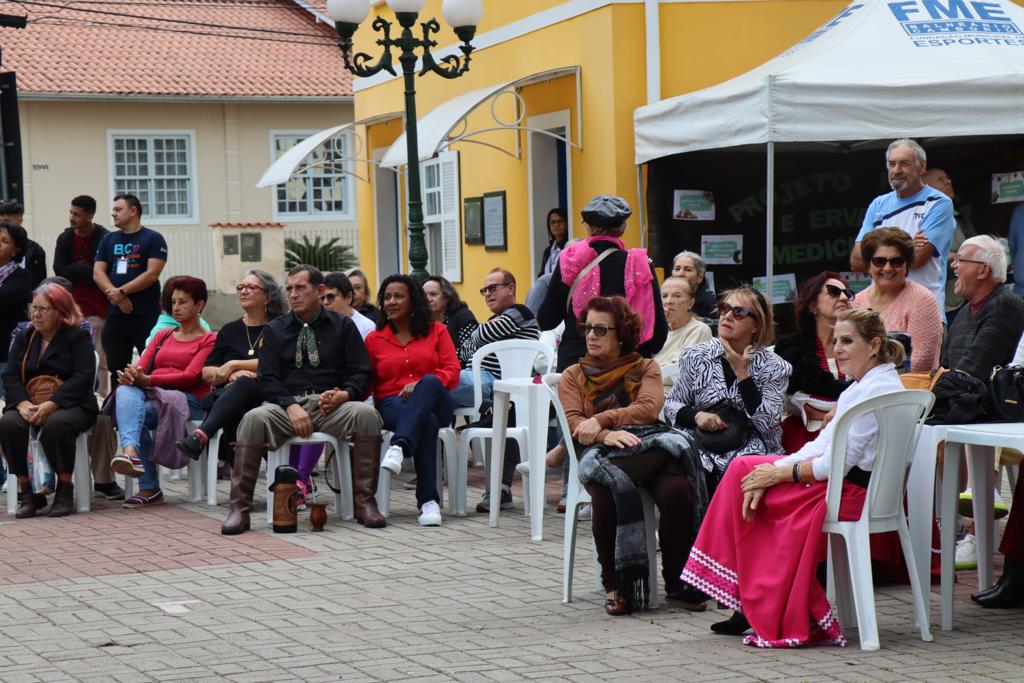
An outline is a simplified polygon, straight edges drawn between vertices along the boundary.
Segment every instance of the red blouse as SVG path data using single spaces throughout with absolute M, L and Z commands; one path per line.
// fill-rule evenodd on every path
M 145 372 L 150 366 L 151 358 L 156 353 L 156 361 L 150 374 L 151 386 L 169 389 L 177 389 L 201 399 L 211 392 L 211 386 L 202 381 L 202 370 L 207 358 L 213 349 L 217 334 L 210 332 L 188 342 L 181 342 L 174 338 L 173 331 L 160 332 L 144 351 L 137 366 Z M 155 352 L 160 345 L 159 352 Z
M 365 341 L 372 369 L 371 392 L 375 400 L 400 394 L 406 384 L 419 380 L 427 374 L 435 374 L 449 391 L 458 385 L 461 367 L 452 340 L 446 329 L 441 323 L 433 322 L 426 337 L 412 339 L 405 347 L 398 341 L 389 326 L 370 332 Z

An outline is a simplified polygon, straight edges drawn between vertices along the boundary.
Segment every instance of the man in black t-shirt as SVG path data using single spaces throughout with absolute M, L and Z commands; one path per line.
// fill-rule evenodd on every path
M 141 354 L 145 347 L 146 340 L 160 313 L 160 292 L 159 277 L 167 261 L 167 245 L 162 235 L 141 225 L 142 204 L 136 196 L 129 194 L 118 194 L 114 199 L 112 215 L 114 224 L 118 229 L 104 236 L 100 242 L 95 258 L 93 274 L 94 280 L 109 302 L 108 318 L 102 334 L 102 344 L 106 352 L 112 387 L 116 382 L 116 373 L 131 363 L 134 348 Z

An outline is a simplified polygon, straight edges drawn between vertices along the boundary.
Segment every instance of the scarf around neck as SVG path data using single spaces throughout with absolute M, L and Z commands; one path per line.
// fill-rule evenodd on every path
M 639 353 L 634 352 L 620 357 L 610 364 L 600 361 L 588 355 L 581 358 L 579 362 L 583 375 L 583 391 L 594 407 L 594 411 L 601 412 L 630 405 L 637 397 L 643 376 L 642 359 Z
M 605 241 L 613 244 L 619 249 L 627 252 L 626 262 L 623 278 L 627 303 L 639 314 L 643 323 L 640 336 L 640 344 L 653 337 L 655 311 L 651 283 L 653 279 L 646 250 L 638 248 L 627 250 L 623 241 L 619 238 L 606 235 L 596 235 L 584 239 L 562 249 L 559 255 L 562 282 L 571 287 L 578 274 L 599 255 L 591 245 L 595 241 Z M 590 270 L 580 281 L 575 290 L 572 302 L 572 312 L 578 318 L 590 300 L 601 295 L 600 266 Z
M 301 325 L 296 344 L 295 361 L 296 368 L 301 368 L 303 364 L 303 351 L 305 351 L 306 357 L 310 366 L 315 368 L 319 366 L 320 360 L 315 333 L 312 326 L 322 317 L 324 308 L 320 306 L 308 321 L 304 321 L 296 315 L 296 319 Z

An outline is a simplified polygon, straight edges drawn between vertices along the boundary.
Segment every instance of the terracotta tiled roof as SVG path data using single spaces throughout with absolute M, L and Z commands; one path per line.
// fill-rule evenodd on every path
M 317 21 L 308 4 L 283 0 L 134 0 L 130 2 L 91 2 L 76 0 L 28 0 L 17 2 L 0 1 L 0 13 L 28 15 L 27 29 L 0 28 L 4 68 L 17 71 L 19 90 L 24 93 L 229 97 L 335 97 L 352 95 L 351 78 L 343 66 L 333 27 Z

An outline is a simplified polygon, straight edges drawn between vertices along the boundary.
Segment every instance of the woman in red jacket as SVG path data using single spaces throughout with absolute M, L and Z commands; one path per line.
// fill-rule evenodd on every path
M 380 413 L 385 427 L 394 434 L 381 466 L 394 474 L 400 473 L 404 457 L 413 457 L 417 478 L 416 496 L 420 514 L 417 522 L 424 526 L 441 526 L 441 517 L 436 479 L 437 435 L 441 427 L 450 425 L 453 417 L 453 404 L 449 393 L 459 382 L 460 366 L 453 343 L 446 329 L 441 323 L 433 322 L 422 289 L 411 277 L 393 274 L 382 282 L 378 295 L 378 304 L 383 313 L 376 330 L 367 335 L 365 341 L 373 372 L 371 387 L 375 406 Z
M 143 353 L 138 364 L 118 372 L 118 386 L 114 396 L 116 421 L 122 450 L 110 463 L 115 472 L 140 479 L 138 493 L 124 501 L 124 508 L 146 507 L 164 502 L 159 483 L 157 464 L 150 459 L 154 444 L 149 430 L 157 428 L 159 438 L 161 430 L 158 424 L 158 403 L 172 408 L 164 413 L 170 421 L 170 415 L 184 412 L 173 410 L 175 404 L 183 408 L 186 404 L 190 419 L 202 419 L 202 400 L 212 389 L 202 379 L 202 369 L 213 348 L 216 335 L 203 329 L 199 319 L 208 297 L 206 284 L 200 279 L 183 275 L 169 281 L 172 291 L 172 314 L 179 326 L 158 333 Z M 167 445 L 172 450 L 174 441 L 183 434 L 171 433 Z

